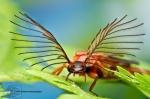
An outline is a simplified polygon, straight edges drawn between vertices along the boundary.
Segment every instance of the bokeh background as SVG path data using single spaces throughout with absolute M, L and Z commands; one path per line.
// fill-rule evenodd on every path
M 108 22 L 116 17 L 120 17 L 127 14 L 132 18 L 137 17 L 140 22 L 144 22 L 143 33 L 147 33 L 143 40 L 145 43 L 141 46 L 141 50 L 137 53 L 137 59 L 138 59 L 148 66 L 150 63 L 150 52 L 149 54 L 150 49 L 149 45 L 150 39 L 150 21 L 149 17 L 150 13 L 150 0 L 0 0 L 0 48 L 1 52 L 0 59 L 0 71 L 8 72 L 8 73 L 16 69 L 21 65 L 22 65 L 20 57 L 16 55 L 16 54 L 13 48 L 15 44 L 11 39 L 13 35 L 7 32 L 11 30 L 17 31 L 17 27 L 10 24 L 9 20 L 15 20 L 13 16 L 15 14 L 19 12 L 17 11 L 22 11 L 26 12 L 53 33 L 60 43 L 64 46 L 70 58 L 73 56 L 76 51 L 85 50 L 93 37 L 94 37 L 100 27 L 104 26 Z M 144 95 L 134 88 L 125 84 L 109 82 L 99 81 L 96 86 L 94 91 L 100 93 L 99 95 L 105 97 L 109 97 L 113 99 L 148 99 Z M 19 86 L 25 90 L 39 90 L 43 93 L 24 93 L 20 96 L 16 97 L 9 97 L 12 99 L 16 98 L 17 99 L 30 99 L 34 98 L 39 99 L 56 99 L 61 93 L 65 92 L 53 86 L 49 86 L 49 85 L 43 82 L 32 84 L 10 83 L 4 83 L 5 88 L 10 85 L 10 84 L 14 86 Z M 86 90 L 90 82 L 86 84 L 81 82 L 79 85 Z

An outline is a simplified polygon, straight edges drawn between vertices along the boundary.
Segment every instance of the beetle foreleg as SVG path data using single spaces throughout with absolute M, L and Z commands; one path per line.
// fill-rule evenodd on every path
M 59 75 L 66 66 L 64 65 L 61 66 L 55 69 L 52 73 L 54 75 Z
M 94 88 L 94 87 L 98 79 L 98 77 L 96 77 L 90 86 L 89 91 L 97 96 L 98 95 L 91 90 Z
M 66 82 L 71 74 L 71 72 L 69 72 L 66 78 Z

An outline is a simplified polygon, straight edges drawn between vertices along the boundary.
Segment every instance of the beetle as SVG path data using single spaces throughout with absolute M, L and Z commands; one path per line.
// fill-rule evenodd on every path
M 103 79 L 107 79 L 114 78 L 115 77 L 113 73 L 109 71 L 108 72 L 105 68 L 116 71 L 117 70 L 117 66 L 120 66 L 132 73 L 136 72 L 141 73 L 150 74 L 150 70 L 145 70 L 141 68 L 137 67 L 133 67 L 130 65 L 134 64 L 138 64 L 139 63 L 133 60 L 125 59 L 121 56 L 134 56 L 136 55 L 129 53 L 123 51 L 125 50 L 129 50 L 127 51 L 134 50 L 132 51 L 139 50 L 139 48 L 137 47 L 132 47 L 136 44 L 140 44 L 144 42 L 138 41 L 133 41 L 133 39 L 137 37 L 141 37 L 145 35 L 144 33 L 136 34 L 120 34 L 117 32 L 123 32 L 137 28 L 138 28 L 144 24 L 142 23 L 131 26 L 126 27 L 124 26 L 129 25 L 137 20 L 137 18 L 135 18 L 131 20 L 123 22 L 127 16 L 127 15 L 123 16 L 123 17 L 118 19 L 118 18 L 114 19 L 113 21 L 109 23 L 103 28 L 99 30 L 97 34 L 89 45 L 88 49 L 84 51 L 80 51 L 76 53 L 72 60 L 70 60 L 65 51 L 61 45 L 50 31 L 49 31 L 25 13 L 19 12 L 23 17 L 21 17 L 17 15 L 15 15 L 16 18 L 21 20 L 29 24 L 38 28 L 39 30 L 31 28 L 32 27 L 27 27 L 13 21 L 10 22 L 14 24 L 16 24 L 15 25 L 27 30 L 35 32 L 37 32 L 41 35 L 34 35 L 28 34 L 30 35 L 13 32 L 9 32 L 17 35 L 32 38 L 37 38 L 38 40 L 34 40 L 30 39 L 29 40 L 21 39 L 11 39 L 13 40 L 23 42 L 29 42 L 41 44 L 42 45 L 33 46 L 34 44 L 31 46 L 19 46 L 14 48 L 33 49 L 41 49 L 48 48 L 48 50 L 32 51 L 30 51 L 19 53 L 19 55 L 33 54 L 34 53 L 39 54 L 40 52 L 40 55 L 36 56 L 35 55 L 25 58 L 24 61 L 32 59 L 35 59 L 49 57 L 49 58 L 45 60 L 39 61 L 31 65 L 32 66 L 43 63 L 48 62 L 50 63 L 41 69 L 43 70 L 53 65 L 56 65 L 61 64 L 61 66 L 57 66 L 57 68 L 51 74 L 58 75 L 62 72 L 64 68 L 67 68 L 68 72 L 69 72 L 66 78 L 67 81 L 68 79 L 71 74 L 76 75 L 76 74 L 84 76 L 85 81 L 86 81 L 86 77 L 87 75 L 92 78 L 94 79 L 89 89 L 91 92 L 95 85 L 98 79 L 105 78 Z M 125 40 L 116 42 L 117 41 L 108 41 L 112 39 L 117 39 L 120 38 L 125 38 Z M 131 44 L 133 46 L 128 47 L 120 47 L 122 45 L 129 45 L 127 44 Z M 111 44 L 119 44 L 120 46 L 119 47 L 115 47 Z M 46 40 L 48 41 L 44 41 L 38 39 L 42 39 Z M 116 50 L 114 51 L 107 51 L 109 50 Z M 129 41 L 128 38 L 132 38 Z M 117 35 L 112 35 L 114 34 L 119 34 Z M 106 45 L 110 45 L 112 46 L 106 46 Z M 42 54 L 45 53 L 47 54 Z M 59 60 L 61 61 L 56 61 Z

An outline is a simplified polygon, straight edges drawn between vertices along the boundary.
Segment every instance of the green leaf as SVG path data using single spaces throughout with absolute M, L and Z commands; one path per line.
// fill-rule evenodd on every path
M 150 98 L 150 75 L 135 73 L 134 75 L 130 73 L 126 70 L 119 66 L 117 67 L 118 69 L 118 71 L 113 71 L 115 74 L 117 76 L 123 80 L 124 81 L 137 88 L 138 89 L 144 94 L 148 97 Z
M 72 94 L 64 94 L 62 95 L 61 95 L 57 98 L 60 99 L 87 99 L 89 98 L 85 98 L 85 97 Z
M 12 82 L 16 81 L 26 83 L 31 83 L 39 81 L 43 81 L 58 87 L 71 93 L 76 97 L 82 97 L 96 99 L 103 99 L 105 98 L 101 98 L 94 95 L 90 93 L 88 93 L 84 91 L 73 82 L 71 81 L 66 81 L 64 78 L 52 75 L 46 72 L 44 72 L 34 68 L 33 70 L 33 68 L 31 69 L 25 70 L 25 72 L 21 71 L 23 72 L 15 72 L 11 74 L 7 74 L 3 73 L 0 74 L 0 82 L 10 81 Z
M 59 96 L 58 99 L 90 99 L 92 98 L 90 97 L 86 96 L 88 97 L 82 96 L 81 96 L 73 94 L 63 94 Z M 93 98 L 91 99 L 96 99 L 97 98 Z M 106 98 L 102 98 L 105 99 L 106 99 Z M 97 99 L 99 99 L 98 97 Z M 107 99 L 108 99 L 109 98 L 107 98 Z
M 6 92 L 3 88 L 1 84 L 0 87 L 0 99 L 8 99 L 3 96 L 10 94 L 8 93 L 10 92 Z

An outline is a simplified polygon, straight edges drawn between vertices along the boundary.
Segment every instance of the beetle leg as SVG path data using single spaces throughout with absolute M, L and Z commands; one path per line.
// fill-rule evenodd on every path
M 55 69 L 52 73 L 54 75 L 59 75 L 66 66 L 64 65 L 61 66 Z
M 94 88 L 94 87 L 98 79 L 98 77 L 96 77 L 90 86 L 89 91 L 95 95 L 97 96 L 98 95 L 91 90 Z
M 66 78 L 66 82 L 71 74 L 71 72 L 69 72 Z
M 84 74 L 84 80 L 86 83 L 86 74 Z
M 73 76 L 75 76 L 75 73 L 73 73 Z

